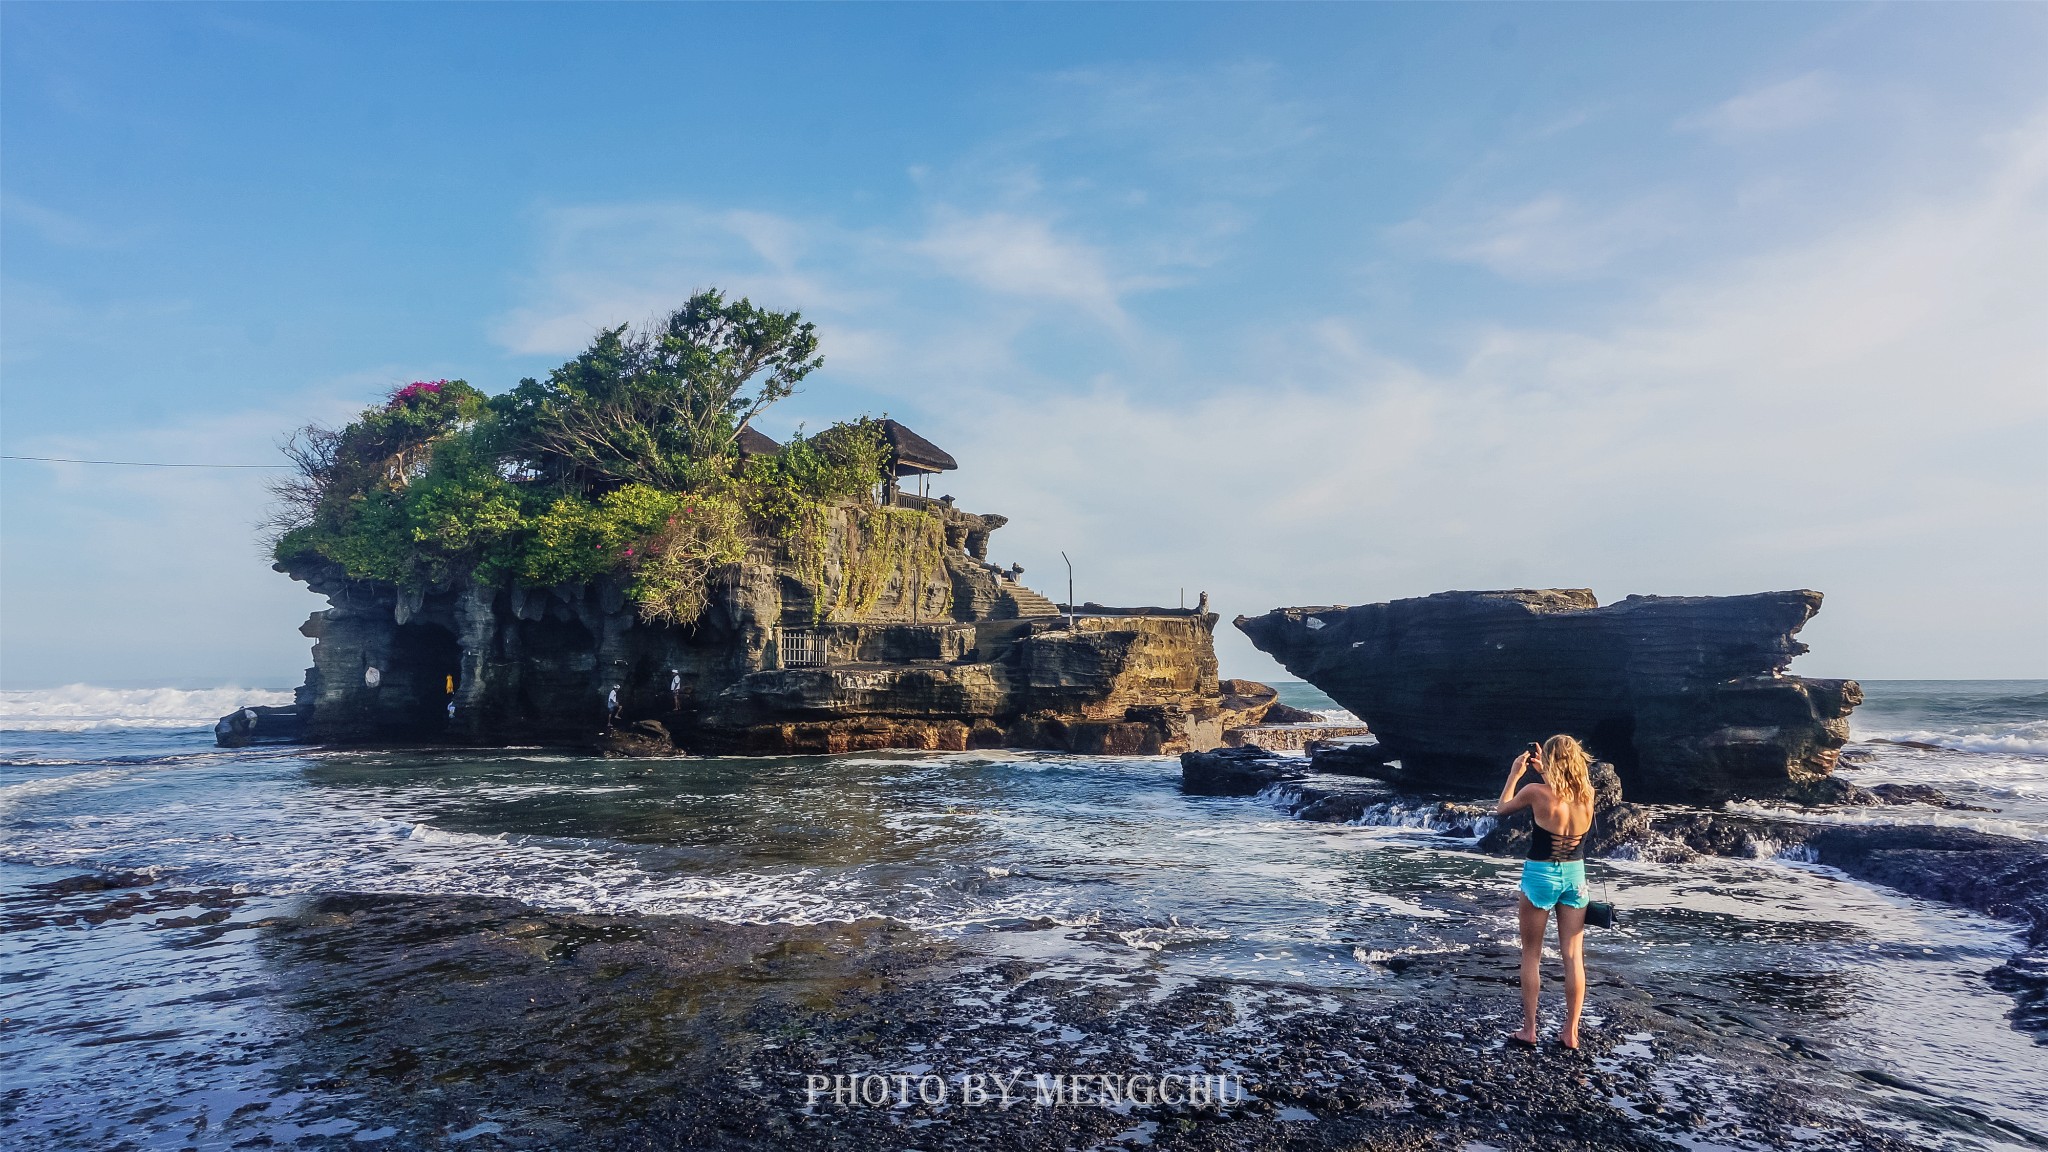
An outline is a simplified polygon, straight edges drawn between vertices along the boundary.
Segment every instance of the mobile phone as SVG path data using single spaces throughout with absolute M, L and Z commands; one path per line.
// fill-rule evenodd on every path
M 1540 744 L 1536 742 L 1530 742 L 1527 747 L 1527 754 L 1532 765 L 1540 762 L 1542 758 L 1542 749 Z

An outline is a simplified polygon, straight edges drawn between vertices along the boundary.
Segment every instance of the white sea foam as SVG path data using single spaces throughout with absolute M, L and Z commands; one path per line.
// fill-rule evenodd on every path
M 1995 731 L 1907 730 L 1864 734 L 1863 739 L 1882 743 L 1927 746 L 1963 752 L 2048 757 L 2048 720 L 2007 726 Z
M 1132 948 L 1155 952 L 1180 945 L 1212 943 L 1230 939 L 1230 934 L 1216 929 L 1180 924 L 1176 921 L 1161 925 L 1150 925 L 1112 932 L 1114 936 Z
M 0 730 L 62 732 L 209 727 L 222 715 L 244 706 L 290 704 L 291 692 L 233 687 L 210 689 L 149 688 L 119 689 L 73 683 L 59 688 L 0 690 Z
M 1497 822 L 1493 816 L 1448 812 L 1441 803 L 1421 801 L 1389 800 L 1366 807 L 1350 825 L 1419 829 L 1458 836 L 1483 837 L 1492 830 Z
M 21 806 L 39 799 L 80 788 L 86 788 L 111 784 L 138 774 L 142 769 L 135 766 L 116 766 L 62 775 L 32 779 L 0 787 L 0 815 L 10 814 Z
M 1882 827 L 1928 825 L 1969 829 L 1995 835 L 2034 840 L 2048 840 L 2048 828 L 2029 823 L 1999 818 L 1995 815 L 1952 811 L 1916 804 L 1824 809 L 1785 808 L 1754 801 L 1728 801 L 1724 807 L 1731 813 L 1796 823 Z

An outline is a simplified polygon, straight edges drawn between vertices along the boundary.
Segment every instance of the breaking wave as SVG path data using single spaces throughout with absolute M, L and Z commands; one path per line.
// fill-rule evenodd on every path
M 1929 730 L 1912 730 L 1871 734 L 1865 738 L 1874 743 L 1926 747 L 1973 753 L 2036 756 L 2048 756 L 2048 720 L 2010 726 L 2002 730 L 1968 732 Z
M 1482 838 L 1498 824 L 1493 815 L 1474 813 L 1470 804 L 1448 807 L 1442 803 L 1393 799 L 1366 807 L 1350 824 L 1357 826 L 1367 826 L 1420 829 L 1460 838 Z
M 152 688 L 120 689 L 73 683 L 59 688 L 0 690 L 0 730 L 47 732 L 83 732 L 128 729 L 168 729 L 209 727 L 221 716 L 242 706 L 290 704 L 292 692 L 230 687 L 207 689 Z
M 2034 840 L 2048 840 L 2048 828 L 2025 821 L 1999 818 L 1995 815 L 1942 810 L 1918 804 L 1891 805 L 1851 808 L 1817 809 L 1784 807 L 1756 801 L 1728 801 L 1723 805 L 1726 812 L 1792 823 L 1856 826 L 1936 826 L 1962 828 L 1995 835 Z

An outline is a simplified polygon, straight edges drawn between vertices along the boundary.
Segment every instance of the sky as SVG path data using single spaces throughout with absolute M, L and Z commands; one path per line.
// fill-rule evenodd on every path
M 645 320 L 712 285 L 817 322 L 827 365 L 759 423 L 772 436 L 865 413 L 902 419 L 962 461 L 934 490 L 1009 519 L 990 555 L 1061 600 L 1070 556 L 1078 598 L 1126 606 L 1212 599 L 1225 675 L 1282 676 L 1228 621 L 1283 605 L 1371 602 L 1450 589 L 1590 586 L 1601 598 L 1815 588 L 1827 594 L 1795 672 L 1875 678 L 2048 677 L 2048 6 L 1681 5 L 8 5 L 0 6 L 0 443 L 6 454 L 269 465 L 290 428 L 342 421 L 405 381 L 456 376 L 494 393 L 571 358 L 601 325 Z M 0 462 L 0 686 L 289 686 L 310 660 L 299 624 L 324 601 L 270 569 L 255 536 L 267 500 L 261 471 L 131 469 Z

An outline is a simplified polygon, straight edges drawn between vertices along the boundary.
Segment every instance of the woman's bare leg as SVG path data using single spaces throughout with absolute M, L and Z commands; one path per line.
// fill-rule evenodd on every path
M 1561 904 L 1557 908 L 1558 939 L 1565 972 L 1566 1013 L 1559 1041 L 1569 1048 L 1578 1048 L 1578 1029 L 1585 995 L 1584 948 L 1585 908 L 1571 908 Z
M 1524 1026 L 1515 1037 L 1532 1044 L 1536 1042 L 1541 978 L 1540 969 L 1544 935 L 1549 915 L 1548 911 L 1533 906 L 1525 895 L 1518 893 L 1518 922 L 1521 951 L 1520 970 L 1521 993 L 1524 1012 Z

